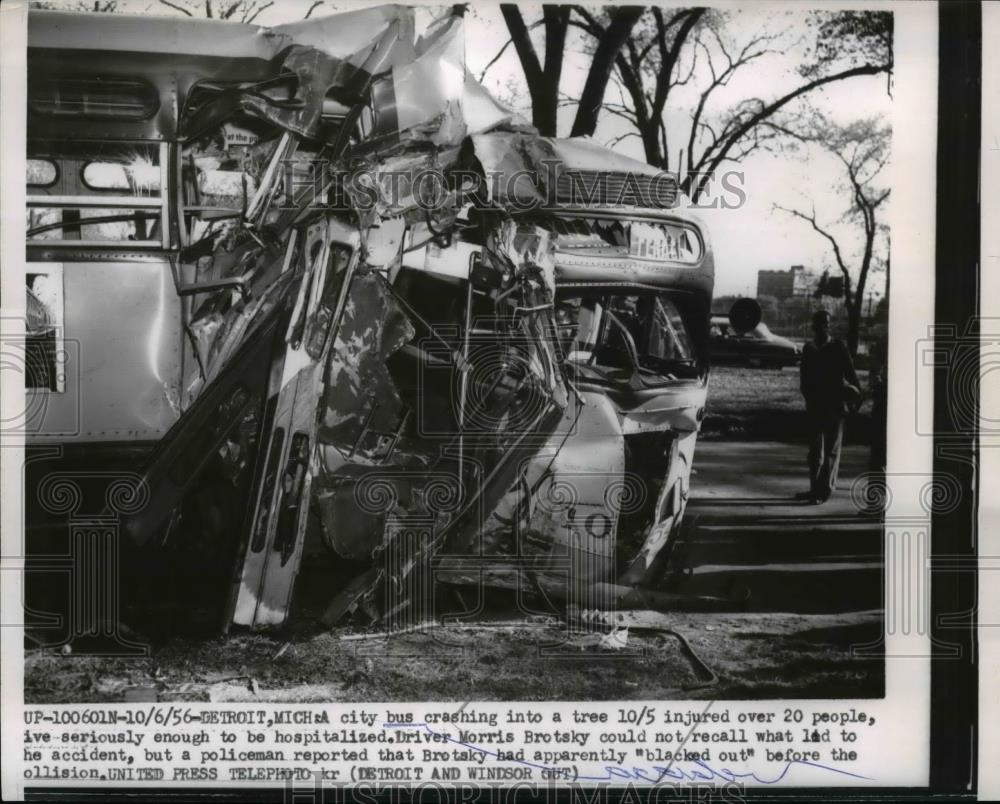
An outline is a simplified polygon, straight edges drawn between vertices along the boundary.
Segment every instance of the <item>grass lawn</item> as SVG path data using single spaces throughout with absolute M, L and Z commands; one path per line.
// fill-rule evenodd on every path
M 805 404 L 799 389 L 799 371 L 796 366 L 780 370 L 721 366 L 712 368 L 703 433 L 707 437 L 717 436 L 776 439 L 801 438 L 804 433 Z M 866 398 L 858 413 L 849 418 L 848 427 L 856 441 L 868 440 L 871 426 L 871 400 Z M 868 393 L 868 376 L 866 371 L 857 371 L 863 393 Z

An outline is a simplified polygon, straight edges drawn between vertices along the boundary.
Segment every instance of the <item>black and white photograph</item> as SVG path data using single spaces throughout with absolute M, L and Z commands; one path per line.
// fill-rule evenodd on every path
M 885 458 L 893 12 L 754 8 L 382 7 L 328 14 L 320 2 L 264 29 L 265 3 L 154 4 L 145 15 L 114 1 L 94 11 L 30 11 L 28 35 L 28 258 L 62 267 L 68 312 L 63 337 L 79 343 L 79 364 L 66 366 L 78 410 L 47 405 L 25 450 L 28 551 L 101 556 L 89 578 L 30 572 L 28 595 L 42 622 L 27 622 L 26 699 L 41 702 L 119 701 L 136 692 L 162 699 L 242 697 L 248 684 L 286 700 L 483 698 L 880 697 L 884 662 L 850 648 L 878 641 L 882 628 L 880 484 Z M 43 616 L 88 590 L 73 583 L 108 584 L 102 607 L 53 630 Z M 469 35 L 497 51 L 469 56 Z
M 25 740 L 32 742 L 29 711 L 180 710 L 189 705 L 368 705 L 392 743 L 414 722 L 392 703 L 456 709 L 454 723 L 473 723 L 478 703 L 518 702 L 578 724 L 599 721 L 576 701 L 620 713 L 598 744 L 581 731 L 578 753 L 504 754 L 502 732 L 445 733 L 418 716 L 421 737 L 459 745 L 473 762 L 510 761 L 546 778 L 651 780 L 633 764 L 645 749 L 662 781 L 852 785 L 874 780 L 869 750 L 896 680 L 927 711 L 926 652 L 896 662 L 886 634 L 928 635 L 886 607 L 926 605 L 926 566 L 903 578 L 892 561 L 925 561 L 933 513 L 965 498 L 961 478 L 929 468 L 940 410 L 912 378 L 941 364 L 935 324 L 934 144 L 937 71 L 936 8 L 930 4 L 719 3 L 710 5 L 383 5 L 310 0 L 33 0 L 25 5 L 23 261 L 4 260 L 5 291 L 24 280 L 23 347 L 4 346 L 4 384 L 23 384 L 22 459 L 14 480 L 23 531 L 20 634 Z M 286 782 L 298 778 L 249 770 L 290 758 L 244 752 L 245 775 L 215 776 L 204 749 L 200 766 L 174 780 Z M 692 703 L 674 742 L 649 710 L 637 701 Z M 717 745 L 680 734 L 719 701 Z M 27 757 L 39 784 L 67 778 L 71 762 Z M 419 764 L 415 751 L 371 748 L 370 764 Z M 903 768 L 884 763 L 885 781 L 902 778 Z M 901 483 L 919 503 L 903 513 Z M 640 747 L 627 760 L 614 741 Z

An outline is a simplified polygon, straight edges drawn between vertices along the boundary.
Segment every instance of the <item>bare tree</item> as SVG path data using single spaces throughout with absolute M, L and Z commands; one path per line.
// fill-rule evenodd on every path
M 513 44 L 523 71 L 531 100 L 533 125 L 545 136 L 556 136 L 560 86 L 567 34 L 574 11 L 579 12 L 580 8 L 567 5 L 543 5 L 542 20 L 527 25 L 518 5 L 503 4 L 500 8 L 511 39 L 486 67 L 492 66 L 509 44 Z M 615 59 L 631 29 L 642 15 L 643 7 L 617 6 L 607 12 L 608 23 L 595 38 L 596 42 L 591 63 L 578 106 L 573 128 L 574 135 L 593 133 L 614 65 Z M 544 26 L 544 55 L 540 61 L 530 32 L 539 25 Z
M 254 22 L 261 13 L 275 4 L 274 0 L 217 0 L 157 0 L 162 5 L 190 17 L 201 17 L 238 22 L 249 24 Z M 315 3 L 306 16 L 313 12 Z
M 307 19 L 311 17 L 314 11 L 321 6 L 324 5 L 325 0 L 313 0 L 305 14 L 303 19 Z
M 619 136 L 616 142 L 630 136 L 638 136 L 642 140 L 646 159 L 651 164 L 668 168 L 667 132 L 664 114 L 671 90 L 690 81 L 695 65 L 693 60 L 688 71 L 682 71 L 680 63 L 681 53 L 695 29 L 706 15 L 706 9 L 699 8 L 674 10 L 668 17 L 659 6 L 646 11 L 639 23 L 632 29 L 615 56 L 617 78 L 628 97 L 628 102 L 605 102 L 604 110 L 627 121 L 634 130 Z M 610 27 L 605 15 L 595 14 L 581 7 L 577 9 L 580 20 L 579 27 L 596 41 L 601 41 Z
M 74 3 L 56 2 L 49 0 L 30 0 L 29 7 L 34 9 L 49 10 L 62 10 L 98 13 L 114 13 L 118 11 L 118 0 L 78 0 Z
M 815 42 L 809 53 L 809 60 L 799 69 L 802 76 L 811 77 L 819 74 L 824 70 L 836 69 L 838 65 L 843 66 L 846 60 L 859 55 L 871 63 L 888 62 L 891 66 L 893 59 L 893 18 L 890 12 L 842 11 L 832 15 L 816 12 L 812 13 L 812 22 L 816 30 Z M 887 73 L 891 85 L 891 68 Z
M 797 208 L 775 207 L 805 222 L 829 244 L 835 263 L 843 278 L 843 297 L 848 319 L 848 347 L 853 355 L 857 351 L 866 285 L 873 266 L 879 264 L 889 271 L 889 236 L 887 228 L 879 219 L 880 211 L 890 195 L 890 189 L 880 185 L 880 174 L 890 158 L 891 129 L 878 118 L 865 119 L 844 127 L 836 126 L 818 116 L 805 131 L 783 130 L 783 134 L 817 146 L 836 157 L 843 167 L 844 181 L 838 189 L 850 198 L 848 205 L 839 221 L 820 223 L 814 206 L 807 212 Z M 837 230 L 838 223 L 851 225 L 862 246 L 853 251 L 847 248 L 845 235 Z M 882 234 L 882 257 L 876 252 Z
M 711 102 L 735 75 L 766 55 L 778 53 L 786 32 L 761 30 L 739 44 L 731 37 L 732 14 L 700 8 L 677 9 L 668 14 L 655 6 L 632 28 L 615 60 L 616 75 L 623 92 L 620 103 L 605 102 L 604 110 L 627 121 L 642 142 L 647 162 L 667 169 L 671 168 L 667 123 L 664 116 L 675 88 L 690 83 L 698 88 L 694 104 L 688 111 L 690 122 L 681 144 L 684 191 L 695 201 L 702 196 L 716 171 L 727 162 L 737 162 L 779 135 L 775 129 L 763 125 L 788 107 L 792 102 L 825 85 L 855 77 L 892 72 L 892 14 L 888 12 L 815 12 L 809 19 L 809 30 L 818 43 L 805 49 L 808 61 L 798 67 L 803 83 L 774 98 L 749 97 L 728 105 L 721 114 L 710 115 Z M 577 9 L 581 28 L 599 42 L 609 29 L 606 16 Z
M 156 0 L 160 5 L 187 16 L 234 21 L 248 24 L 254 22 L 263 11 L 275 5 L 275 0 Z M 64 0 L 30 0 L 30 8 L 71 10 L 84 12 L 113 13 L 121 11 L 119 0 L 78 0 L 71 2 Z M 327 0 L 313 0 L 302 19 L 308 19 Z

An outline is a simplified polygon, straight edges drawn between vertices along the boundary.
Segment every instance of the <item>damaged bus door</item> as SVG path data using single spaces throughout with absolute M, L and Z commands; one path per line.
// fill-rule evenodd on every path
M 347 302 L 352 280 L 360 259 L 360 236 L 357 229 L 329 217 L 308 230 L 301 258 L 308 261 L 286 334 L 284 351 L 271 366 L 262 450 L 259 454 L 243 562 L 235 589 L 231 623 L 256 627 L 283 625 L 288 614 L 294 583 L 300 565 L 314 469 L 318 420 L 328 358 Z

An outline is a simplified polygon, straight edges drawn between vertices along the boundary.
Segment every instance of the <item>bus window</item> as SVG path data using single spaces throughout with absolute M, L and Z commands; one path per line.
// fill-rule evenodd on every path
M 147 120 L 159 109 L 160 99 L 156 88 L 145 81 L 105 77 L 77 77 L 57 76 L 36 79 L 29 82 L 28 93 L 28 107 L 33 113 L 55 117 L 74 117 L 96 119 Z
M 75 209 L 44 207 L 37 207 L 28 209 L 28 240 L 99 242 L 105 243 L 124 242 L 157 242 L 154 230 L 159 228 L 159 210 L 146 211 L 140 210 L 131 211 L 118 208 L 79 208 Z
M 164 237 L 165 145 L 140 143 L 37 142 L 29 144 L 28 172 L 27 237 L 29 241 L 71 242 L 78 246 L 90 243 L 103 245 L 122 244 L 165 247 L 169 244 Z
M 267 159 L 275 143 L 252 129 L 226 124 L 213 133 L 186 145 L 182 153 L 182 169 L 185 213 L 189 242 L 195 242 L 213 232 L 220 232 L 232 225 L 246 209 L 258 188 L 258 180 L 265 168 Z
M 184 218 L 188 231 L 188 243 L 194 243 L 208 236 L 221 233 L 234 225 L 256 201 L 261 203 L 248 214 L 259 213 L 264 207 L 271 216 L 277 214 L 285 193 L 284 183 L 288 172 L 293 172 L 297 186 L 308 186 L 315 154 L 298 146 L 288 147 L 288 139 L 273 127 L 258 121 L 241 118 L 238 122 L 232 121 L 225 123 L 214 132 L 185 145 L 181 154 Z M 276 184 L 266 198 L 279 201 L 269 205 L 256 196 L 269 169 L 276 171 Z
M 564 353 L 569 362 L 599 370 L 610 369 L 609 378 L 617 378 L 619 372 L 639 371 L 646 381 L 692 378 L 698 375 L 698 360 L 693 340 L 680 312 L 674 302 L 665 293 L 621 294 L 592 293 L 561 297 L 556 308 L 556 322 Z
M 58 178 L 58 169 L 55 163 L 47 159 L 28 159 L 26 162 L 26 182 L 28 187 L 37 188 L 48 188 L 55 184 Z
M 156 164 L 138 158 L 130 162 L 100 160 L 87 162 L 82 168 L 82 179 L 85 186 L 92 190 L 114 190 L 135 195 L 158 195 L 161 190 L 160 183 L 160 170 Z

